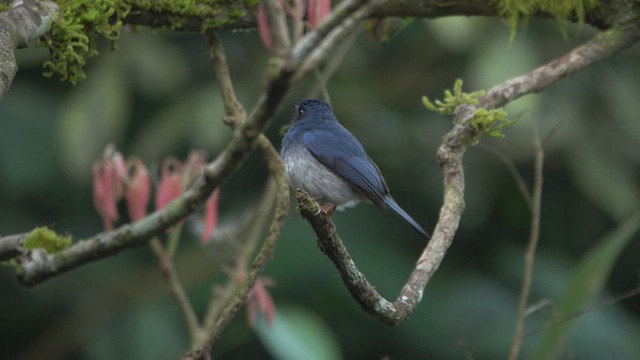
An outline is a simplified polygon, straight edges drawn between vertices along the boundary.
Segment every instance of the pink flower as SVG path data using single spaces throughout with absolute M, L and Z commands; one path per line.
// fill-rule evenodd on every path
M 147 206 L 149 202 L 151 194 L 151 184 L 149 175 L 146 167 L 139 158 L 135 158 L 131 165 L 132 173 L 127 187 L 126 196 L 125 194 L 129 216 L 132 221 L 136 221 L 147 215 Z
M 220 194 L 219 188 L 216 188 L 210 196 L 207 201 L 205 205 L 204 218 L 204 227 L 201 239 L 202 245 L 207 244 L 210 240 L 216 227 L 218 219 L 218 210 L 219 192 Z
M 179 196 L 183 192 L 182 175 L 183 166 L 178 160 L 173 157 L 171 157 L 164 160 L 162 166 L 160 178 L 157 188 L 155 202 L 156 209 L 164 208 L 167 204 Z
M 257 8 L 257 25 L 260 37 L 263 44 L 267 49 L 272 49 L 272 41 L 270 33 L 269 26 L 266 14 L 263 3 L 260 3 Z
M 331 0 L 309 0 L 307 10 L 307 21 L 309 29 L 315 29 L 331 12 Z
M 271 326 L 275 320 L 276 310 L 274 302 L 266 287 L 272 285 L 273 281 L 269 278 L 262 277 L 257 279 L 253 288 L 249 294 L 247 302 L 247 315 L 250 326 L 255 327 L 257 323 L 257 318 L 260 313 L 264 316 L 269 326 Z
M 111 230 L 113 227 L 113 222 L 119 219 L 117 203 L 123 196 L 124 190 L 124 185 L 127 180 L 127 167 L 121 153 L 117 152 L 111 143 L 105 149 L 102 157 L 92 165 L 92 175 L 93 201 L 96 209 L 102 218 L 105 230 Z

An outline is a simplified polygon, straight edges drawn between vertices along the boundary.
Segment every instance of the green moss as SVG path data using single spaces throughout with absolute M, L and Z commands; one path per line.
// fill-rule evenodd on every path
M 495 138 L 502 138 L 505 136 L 503 132 L 504 128 L 513 124 L 516 120 L 509 119 L 507 112 L 501 108 L 488 110 L 486 109 L 477 109 L 471 121 L 471 125 L 473 126 L 477 133 L 472 142 L 475 143 L 483 136 L 487 136 Z
M 212 0 L 56 0 L 60 8 L 59 16 L 54 21 L 50 32 L 41 40 L 41 44 L 50 50 L 50 59 L 44 63 L 45 71 L 44 75 L 48 77 L 56 75 L 60 76 L 61 80 L 74 84 L 86 77 L 83 69 L 88 59 L 98 54 L 95 44 L 95 38 L 103 37 L 114 42 L 119 38 L 124 19 L 132 8 L 166 14 L 172 19 L 169 29 L 173 30 L 183 28 L 183 20 L 189 18 L 198 18 L 203 20 L 202 31 L 236 21 L 246 15 L 246 9 L 257 6 L 257 0 L 250 0 L 245 3 L 240 2 Z M 216 17 L 222 13 L 223 6 L 225 10 L 225 17 Z
M 121 19 L 129 10 L 129 6 L 120 0 L 57 0 L 60 10 L 59 17 L 55 19 L 48 35 L 43 40 L 43 44 L 50 49 L 50 59 L 43 64 L 46 70 L 44 75 L 48 77 L 59 75 L 62 81 L 68 81 L 73 84 L 86 77 L 83 68 L 88 59 L 98 54 L 93 40 L 98 36 L 102 36 L 112 41 L 116 40 L 119 36 L 122 23 Z
M 445 115 L 452 115 L 457 106 L 465 104 L 473 105 L 477 104 L 479 97 L 485 94 L 483 90 L 470 93 L 466 93 L 462 92 L 463 81 L 461 79 L 457 79 L 454 84 L 453 92 L 448 89 L 444 91 L 444 96 L 442 100 L 436 100 L 432 103 L 427 96 L 423 96 L 422 100 L 424 105 L 430 110 Z
M 0 4 L 0 12 L 10 10 L 12 6 L 4 4 Z
M 580 23 L 584 23 L 585 16 L 586 12 L 596 7 L 599 0 L 491 0 L 496 6 L 501 16 L 505 18 L 510 28 L 511 33 L 510 40 L 514 39 L 519 20 L 523 18 L 526 19 L 530 16 L 538 12 L 544 12 L 552 14 L 561 26 L 561 30 L 564 32 L 567 20 L 576 17 Z
M 47 253 L 54 253 L 69 247 L 72 243 L 72 240 L 71 236 L 62 236 L 57 234 L 53 231 L 46 227 L 40 227 L 33 230 L 29 233 L 24 241 L 23 246 L 27 249 L 43 248 Z
M 470 121 L 470 125 L 476 130 L 476 136 L 472 139 L 471 143 L 475 143 L 484 135 L 491 137 L 498 138 L 504 137 L 503 129 L 508 126 L 513 124 L 514 120 L 507 119 L 508 114 L 501 108 L 488 110 L 486 109 L 477 109 Z M 482 90 L 471 93 L 466 93 L 462 91 L 463 80 L 457 79 L 454 85 L 453 91 L 445 90 L 443 99 L 432 102 L 424 95 L 422 99 L 424 105 L 430 110 L 445 115 L 452 115 L 457 107 L 464 104 L 473 105 L 477 104 L 479 98 L 485 93 Z

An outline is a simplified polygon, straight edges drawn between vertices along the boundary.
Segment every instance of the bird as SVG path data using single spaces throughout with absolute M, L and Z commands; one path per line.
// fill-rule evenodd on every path
M 282 139 L 281 154 L 289 182 L 293 188 L 305 190 L 321 207 L 321 211 L 330 216 L 335 209 L 340 210 L 354 206 L 360 202 L 370 202 L 387 213 L 390 211 L 396 214 L 417 231 L 422 238 L 429 239 L 430 235 L 405 211 L 397 203 L 390 194 L 388 186 L 379 168 L 367 154 L 362 145 L 352 133 L 340 124 L 329 104 L 319 99 L 306 99 L 296 106 L 292 124 Z

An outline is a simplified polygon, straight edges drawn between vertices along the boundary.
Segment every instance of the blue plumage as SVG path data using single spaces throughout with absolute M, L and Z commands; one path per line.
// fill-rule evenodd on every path
M 428 239 L 430 235 L 396 203 L 389 193 L 388 187 L 378 167 L 368 156 L 359 141 L 337 121 L 330 106 L 321 100 L 307 99 L 297 106 L 293 123 L 283 139 L 281 153 L 291 185 L 295 188 L 301 188 L 322 205 L 332 205 L 340 209 L 356 205 L 360 201 L 371 202 L 385 211 L 391 210 L 413 227 L 423 238 Z

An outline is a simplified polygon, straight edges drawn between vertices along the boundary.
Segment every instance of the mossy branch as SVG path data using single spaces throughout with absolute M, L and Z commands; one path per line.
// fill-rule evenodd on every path
M 97 55 L 96 39 L 101 36 L 115 43 L 119 36 L 123 25 L 127 24 L 148 26 L 173 30 L 202 32 L 235 29 L 255 28 L 255 10 L 258 0 L 234 1 L 202 0 L 195 2 L 191 0 L 56 0 L 61 10 L 51 31 L 39 43 L 50 50 L 50 59 L 44 63 L 45 76 L 59 76 L 61 80 L 74 84 L 85 78 L 84 67 L 89 59 Z M 514 37 L 519 19 L 535 16 L 553 17 L 561 24 L 571 21 L 587 22 L 600 28 L 610 26 L 617 17 L 612 14 L 613 0 L 496 0 L 483 2 L 464 0 L 421 0 L 408 2 L 403 0 L 390 0 L 385 3 L 373 17 L 380 18 L 392 16 L 433 17 L 456 15 L 468 15 L 501 16 L 507 19 Z

